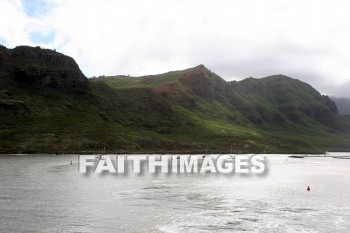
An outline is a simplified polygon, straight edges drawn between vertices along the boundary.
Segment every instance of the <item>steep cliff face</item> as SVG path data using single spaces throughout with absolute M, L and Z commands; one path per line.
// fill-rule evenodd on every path
M 81 91 L 85 91 L 89 89 L 89 84 L 87 79 L 82 73 L 74 59 L 49 49 L 42 49 L 39 47 L 19 46 L 13 49 L 8 49 L 2 46 L 0 49 L 0 71 L 3 77 L 6 76 L 12 78 L 21 83 L 36 85 L 40 87 L 59 88 L 72 88 Z

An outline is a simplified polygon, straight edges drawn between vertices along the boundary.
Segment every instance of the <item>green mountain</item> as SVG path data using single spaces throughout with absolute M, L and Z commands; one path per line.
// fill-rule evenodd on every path
M 231 145 L 235 153 L 316 153 L 328 150 L 350 150 L 350 118 L 339 115 L 335 103 L 306 83 L 281 75 L 270 76 L 260 79 L 249 78 L 241 81 L 227 82 L 202 65 L 182 71 L 174 71 L 163 74 L 138 77 L 118 76 L 87 79 L 72 58 L 51 50 L 21 46 L 11 49 L 0 46 L 0 153 L 80 153 L 99 152 L 104 146 L 107 151 L 116 153 L 147 152 L 202 153 L 208 148 L 208 152 L 230 152 Z

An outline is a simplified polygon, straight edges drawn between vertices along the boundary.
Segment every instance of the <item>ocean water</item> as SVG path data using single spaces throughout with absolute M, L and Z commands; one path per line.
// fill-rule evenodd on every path
M 268 172 L 263 175 L 217 175 L 213 174 L 141 175 L 132 174 L 124 175 L 101 175 L 95 174 L 85 175 L 78 173 L 78 155 L 0 155 L 0 232 L 107 232 L 130 232 L 134 233 L 155 232 L 282 232 L 350 232 L 350 160 L 326 158 L 308 158 L 302 159 L 290 158 L 286 155 L 266 155 L 268 162 Z M 305 191 L 308 185 L 312 191 Z

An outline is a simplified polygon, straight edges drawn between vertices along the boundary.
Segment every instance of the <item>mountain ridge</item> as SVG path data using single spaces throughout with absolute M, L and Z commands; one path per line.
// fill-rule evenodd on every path
M 335 103 L 306 83 L 281 75 L 274 75 L 259 79 L 250 78 L 240 81 L 226 81 L 202 65 L 184 70 L 167 72 L 163 74 L 136 77 L 122 76 L 110 76 L 87 79 L 80 70 L 74 59 L 51 50 L 21 46 L 11 50 L 0 47 L 0 115 L 2 119 L 0 126 L 0 153 L 95 153 L 105 146 L 110 153 L 159 152 L 200 153 L 208 146 L 211 152 L 227 152 L 232 145 L 236 153 L 252 152 L 257 153 L 318 153 L 333 149 L 340 150 L 349 150 L 350 120 L 339 115 Z

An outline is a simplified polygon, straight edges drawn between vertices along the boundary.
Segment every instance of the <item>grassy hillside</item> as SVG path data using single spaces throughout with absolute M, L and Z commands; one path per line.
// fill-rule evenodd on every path
M 328 150 L 350 150 L 350 120 L 338 114 L 335 104 L 327 97 L 321 95 L 308 84 L 280 75 L 257 79 L 250 78 L 239 82 L 227 82 L 201 65 L 187 70 L 170 72 L 163 74 L 138 77 L 117 76 L 86 79 L 72 59 L 54 51 L 28 47 L 18 47 L 13 50 L 0 47 L 0 153 L 72 153 L 99 152 L 103 146 L 110 152 L 172 152 L 179 153 L 184 152 L 203 153 L 208 146 L 208 152 L 230 152 L 231 144 L 235 153 L 257 152 L 276 153 L 316 153 Z

